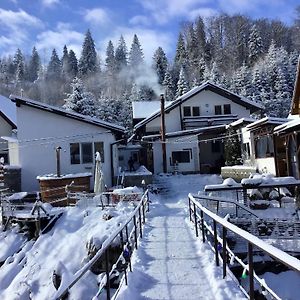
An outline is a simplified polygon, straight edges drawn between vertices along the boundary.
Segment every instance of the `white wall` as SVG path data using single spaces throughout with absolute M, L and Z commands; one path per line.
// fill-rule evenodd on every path
M 270 173 L 276 176 L 276 172 L 275 161 L 274 157 L 270 157 L 268 158 L 260 158 L 255 160 L 255 164 L 260 174 L 261 173 Z
M 52 173 L 56 174 L 56 155 L 55 148 L 59 146 L 62 147 L 61 154 L 61 173 L 63 174 L 87 172 L 94 173 L 94 163 L 86 164 L 71 165 L 70 160 L 70 143 L 83 142 L 104 142 L 104 158 L 103 169 L 105 182 L 109 187 L 111 184 L 111 162 L 110 144 L 115 141 L 115 136 L 106 129 L 90 124 L 82 122 L 56 114 L 26 106 L 21 104 L 21 107 L 17 107 L 18 136 L 20 151 L 20 162 L 22 169 L 22 190 L 27 191 L 39 189 L 38 183 L 36 176 Z M 91 180 L 91 188 L 94 185 Z
M 183 116 L 183 106 L 196 106 L 200 107 L 200 116 L 210 116 L 215 115 L 215 105 L 222 105 L 222 110 L 224 104 L 231 104 L 231 114 L 238 115 L 238 118 L 249 117 L 250 115 L 250 110 L 241 105 L 237 104 L 226 98 L 220 95 L 208 90 L 204 90 L 196 94 L 182 104 L 182 118 Z M 165 115 L 166 125 L 166 132 L 175 132 L 181 130 L 180 117 L 180 106 L 178 106 Z M 146 126 L 146 132 L 159 131 L 160 129 L 160 116 L 149 122 Z
M 10 165 L 16 165 L 16 166 L 20 165 L 19 154 L 19 147 L 17 142 L 8 142 L 9 156 L 10 161 Z
M 178 163 L 178 172 L 200 172 L 199 161 L 199 157 L 198 142 L 196 137 L 192 142 L 184 143 L 176 143 L 175 141 L 178 139 L 182 139 L 183 137 L 178 138 L 167 139 L 170 143 L 166 143 L 167 170 L 167 172 L 174 172 L 174 166 L 170 162 L 172 158 L 172 151 L 178 151 L 186 149 L 192 149 L 192 157 L 189 163 Z M 159 142 L 153 142 L 153 153 L 154 169 L 154 173 L 157 174 L 163 172 L 162 148 L 161 143 Z

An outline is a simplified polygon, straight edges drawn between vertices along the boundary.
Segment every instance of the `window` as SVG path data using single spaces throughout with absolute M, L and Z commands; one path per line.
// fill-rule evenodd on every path
M 80 150 L 79 143 L 71 143 L 70 146 L 70 152 L 71 160 L 71 164 L 80 164 Z
M 92 163 L 94 162 L 95 152 L 99 152 L 101 156 L 101 160 L 103 164 L 104 160 L 104 143 L 102 142 L 93 142 L 95 143 L 90 142 L 87 142 L 83 143 L 70 143 L 70 160 L 71 164 L 87 164 Z
M 231 114 L 231 105 L 229 104 L 225 104 L 224 107 L 224 114 Z
M 186 117 L 191 116 L 191 107 L 185 106 L 183 108 L 183 115 Z
M 104 163 L 104 143 L 102 142 L 95 142 L 94 145 L 94 155 L 97 152 L 99 152 L 101 157 L 101 162 Z
M 212 151 L 213 153 L 217 153 L 221 152 L 221 142 L 219 141 L 212 141 L 211 146 L 212 144 Z
M 192 107 L 192 110 L 193 116 L 200 116 L 200 107 Z
M 82 143 L 81 146 L 82 162 L 83 164 L 88 163 L 93 163 L 93 147 L 92 143 Z
M 215 115 L 221 115 L 222 113 L 222 109 L 221 105 L 215 105 Z
M 181 151 L 176 151 L 172 152 L 172 161 L 174 165 L 176 162 L 181 163 L 189 163 L 190 161 L 190 151 L 188 150 L 185 150 Z

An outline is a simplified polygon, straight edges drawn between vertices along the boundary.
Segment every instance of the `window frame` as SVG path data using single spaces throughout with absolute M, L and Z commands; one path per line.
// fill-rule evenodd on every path
M 102 141 L 93 141 L 91 142 L 75 142 L 69 143 L 69 147 L 70 153 L 69 151 L 70 159 L 70 164 L 73 165 L 87 165 L 94 164 L 95 162 L 95 153 L 98 151 L 100 154 L 101 158 L 101 162 L 104 163 L 105 159 L 104 142 Z M 84 146 L 88 145 L 90 143 L 91 147 L 88 160 L 85 159 L 86 154 L 84 154 Z M 72 147 L 77 146 L 76 151 L 77 152 L 72 151 Z
M 196 117 L 200 116 L 200 107 L 198 106 L 193 106 L 192 109 L 192 114 L 195 118 Z M 198 113 L 195 113 L 195 109 L 197 112 Z
M 188 149 L 181 149 L 183 150 L 179 150 L 173 151 L 171 152 L 172 162 L 174 165 L 177 161 L 178 165 L 180 163 L 190 163 L 191 161 L 191 151 Z M 181 155 L 185 155 L 185 157 L 183 156 Z M 187 158 L 188 156 L 188 160 Z
M 183 106 L 183 116 L 186 117 L 191 117 L 192 115 L 192 111 L 190 106 Z
M 214 107 L 215 111 L 215 115 L 222 115 L 222 105 L 215 105 Z
M 231 114 L 231 105 L 229 104 L 225 104 L 223 105 L 224 115 L 228 115 Z M 229 112 L 226 112 L 227 111 Z

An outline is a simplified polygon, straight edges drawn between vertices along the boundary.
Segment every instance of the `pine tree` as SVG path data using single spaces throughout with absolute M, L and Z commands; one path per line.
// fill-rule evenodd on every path
M 62 72 L 64 76 L 67 76 L 69 72 L 69 55 L 68 50 L 66 45 L 64 45 L 63 51 L 63 55 L 61 60 L 62 64 Z
M 153 58 L 153 62 L 152 66 L 156 73 L 158 77 L 158 83 L 161 84 L 163 83 L 165 76 L 166 71 L 168 66 L 168 63 L 167 58 L 165 53 L 161 47 L 157 47 L 159 48 L 155 51 Z
M 213 62 L 209 75 L 209 80 L 216 84 L 220 83 L 221 78 L 221 74 L 218 66 L 216 62 Z
M 127 55 L 128 55 L 127 51 L 127 47 L 124 39 L 122 35 L 121 34 L 118 45 L 115 52 L 115 59 L 116 67 L 116 71 L 119 72 L 127 66 Z
M 68 60 L 68 67 L 67 71 L 70 77 L 71 78 L 75 78 L 77 76 L 78 72 L 78 61 L 76 57 L 75 53 L 72 49 L 69 51 Z
M 15 76 L 16 82 L 20 83 L 21 82 L 25 79 L 25 68 L 23 55 L 20 49 L 17 49 L 16 53 L 14 57 L 13 64 L 14 64 Z
M 205 26 L 202 18 L 199 16 L 196 21 L 195 24 L 195 35 L 197 43 L 197 49 L 196 47 L 197 57 L 199 58 L 206 59 L 206 39 Z
M 244 63 L 235 73 L 233 77 L 232 88 L 234 92 L 242 96 L 244 96 L 246 97 L 251 94 L 251 76 L 248 68 Z
M 99 66 L 97 57 L 97 53 L 95 48 L 95 44 L 90 31 L 88 30 L 85 36 L 85 37 L 82 48 L 81 56 L 78 65 L 78 71 L 81 77 L 82 76 L 88 76 L 97 73 L 99 70 Z
M 50 80 L 60 80 L 62 72 L 62 65 L 60 60 L 55 49 L 53 49 L 50 61 L 47 68 L 46 78 Z
M 32 53 L 29 61 L 28 70 L 28 80 L 31 82 L 33 82 L 38 79 L 39 69 L 40 71 L 41 66 L 41 62 L 40 57 L 35 47 L 33 47 Z
M 227 130 L 227 136 L 225 140 L 224 145 L 225 165 L 227 166 L 240 165 L 242 161 L 241 160 L 242 154 L 241 156 L 241 151 L 240 142 L 237 135 L 235 130 L 230 126 Z
M 167 69 L 165 75 L 165 77 L 163 83 L 162 83 L 165 89 L 164 96 L 165 94 L 165 100 L 167 101 L 171 101 L 175 100 L 175 95 L 174 91 L 175 89 L 171 75 L 170 69 Z
M 133 42 L 132 43 L 129 54 L 129 65 L 132 69 L 136 69 L 137 68 L 144 63 L 144 57 L 140 42 L 136 34 L 134 34 Z
M 249 59 L 251 64 L 254 64 L 262 54 L 263 52 L 263 48 L 261 36 L 260 36 L 257 28 L 256 25 L 253 25 L 252 29 L 251 27 L 251 32 L 249 38 Z
M 86 115 L 93 116 L 95 115 L 95 99 L 92 93 L 86 91 L 84 86 L 82 80 L 76 77 L 71 83 L 72 93 L 68 94 L 66 100 L 65 98 L 65 103 L 63 106 L 66 110 L 75 112 Z
M 107 47 L 106 52 L 106 57 L 105 62 L 106 70 L 109 76 L 113 76 L 115 73 L 115 58 L 114 47 L 112 41 L 110 40 Z
M 185 73 L 183 68 L 181 68 L 179 76 L 179 79 L 177 85 L 176 98 L 177 98 L 184 94 L 188 91 L 188 85 L 186 80 Z

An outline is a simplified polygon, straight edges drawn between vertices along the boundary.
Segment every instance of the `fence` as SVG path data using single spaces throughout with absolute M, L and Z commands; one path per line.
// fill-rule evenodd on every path
M 122 270 L 126 286 L 128 283 L 128 266 L 130 271 L 132 271 L 131 262 L 131 255 L 134 248 L 137 249 L 137 242 L 139 237 L 142 238 L 143 233 L 142 226 L 145 222 L 145 217 L 146 211 L 149 211 L 149 195 L 148 190 L 146 190 L 137 206 L 123 225 L 122 225 L 114 232 L 111 235 L 103 244 L 101 248 L 89 262 L 74 274 L 72 278 L 62 286 L 59 287 L 55 295 L 53 295 L 52 299 L 59 299 L 68 294 L 68 292 L 85 274 L 89 270 L 93 267 L 98 260 L 104 255 L 105 259 L 105 277 L 101 280 L 98 293 L 94 296 L 99 296 L 105 286 L 106 288 L 106 298 L 111 300 L 110 287 L 110 278 L 115 270 L 122 265 Z M 121 254 L 110 269 L 109 264 L 110 246 L 118 239 L 120 239 L 122 250 Z M 125 260 L 126 264 L 121 264 Z
M 208 234 L 213 235 L 213 239 L 211 246 L 215 254 L 216 265 L 220 266 L 220 260 L 222 260 L 223 274 L 224 279 L 227 275 L 228 259 L 230 264 L 236 262 L 249 274 L 249 294 L 240 286 L 242 290 L 249 299 L 254 299 L 255 291 L 254 284 L 254 280 L 257 281 L 263 293 L 269 295 L 274 299 L 281 299 L 272 289 L 268 287 L 264 280 L 257 276 L 254 270 L 253 257 L 254 247 L 273 258 L 274 260 L 283 264 L 288 268 L 300 273 L 300 261 L 284 252 L 264 242 L 258 238 L 234 225 L 223 218 L 217 215 L 206 208 L 197 201 L 202 199 L 202 197 L 188 194 L 189 214 L 190 221 L 194 223 L 196 236 L 199 237 L 199 231 L 201 231 L 203 243 L 208 240 Z M 246 264 L 238 257 L 237 257 L 229 247 L 227 241 L 227 232 L 231 232 L 247 243 L 248 247 L 248 263 Z M 218 231 L 221 232 L 221 237 L 218 235 Z

